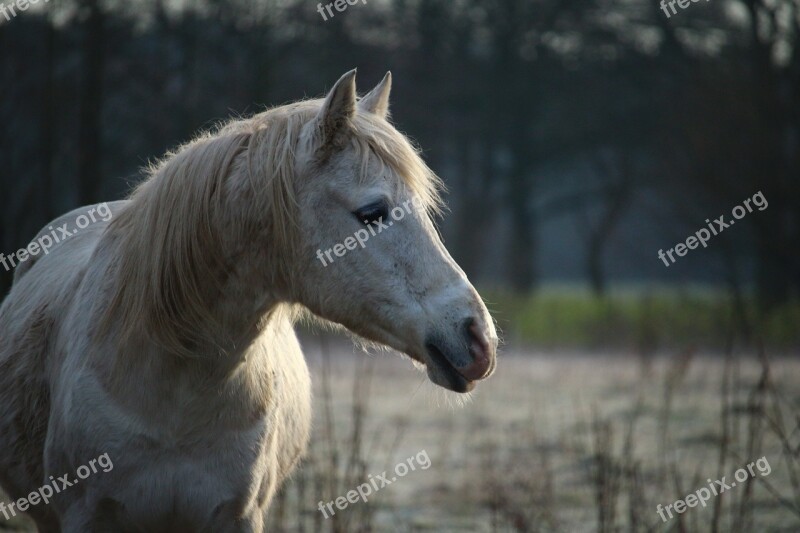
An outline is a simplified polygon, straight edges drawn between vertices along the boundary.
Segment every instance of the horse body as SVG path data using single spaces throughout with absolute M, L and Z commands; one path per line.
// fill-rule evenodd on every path
M 110 204 L 112 220 L 99 221 L 17 268 L 14 284 L 0 311 L 0 483 L 13 499 L 24 498 L 55 477 L 73 474 L 90 459 L 108 453 L 114 470 L 92 475 L 28 510 L 42 532 L 121 531 L 263 531 L 269 502 L 306 449 L 311 418 L 309 373 L 292 326 L 301 307 L 364 338 L 404 353 L 425 369 L 433 383 L 463 393 L 494 371 L 497 339 L 489 312 L 442 244 L 427 212 L 436 208 L 438 182 L 407 141 L 386 121 L 390 76 L 358 102 L 353 71 L 342 77 L 325 99 L 297 103 L 231 123 L 213 134 L 198 138 L 167 157 L 126 201 Z M 326 267 L 316 260 L 315 251 L 387 218 L 388 207 L 413 204 L 422 208 L 361 249 Z M 52 226 L 74 220 L 85 208 L 60 217 Z
M 112 253 L 96 253 L 107 224 L 99 223 L 58 246 L 23 272 L 18 270 L 16 283 L 7 301 L 25 305 L 5 305 L 0 313 L 5 335 L 0 355 L 0 401 L 5 408 L 0 423 L 0 448 L 11 452 L 0 455 L 0 480 L 13 499 L 25 497 L 47 482 L 49 476 L 69 473 L 72 481 L 77 467 L 106 452 L 114 462 L 114 476 L 96 473 L 90 484 L 72 486 L 54 498 L 51 506 L 35 506 L 30 511 L 42 530 L 58 530 L 59 526 L 67 531 L 91 531 L 109 523 L 109 530 L 136 524 L 131 531 L 229 531 L 260 531 L 271 498 L 306 446 L 310 417 L 310 382 L 306 365 L 288 317 L 276 312 L 242 353 L 221 361 L 180 361 L 151 347 L 131 348 L 132 360 L 113 357 L 114 346 L 91 344 L 89 335 L 71 335 L 75 331 L 91 331 L 103 307 L 93 303 L 103 300 Z M 124 201 L 110 204 L 115 215 L 126 208 Z M 84 207 L 53 222 L 69 220 Z

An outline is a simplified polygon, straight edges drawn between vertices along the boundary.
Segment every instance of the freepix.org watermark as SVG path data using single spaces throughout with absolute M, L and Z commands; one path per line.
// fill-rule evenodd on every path
M 743 483 L 751 478 L 755 478 L 755 472 L 753 468 L 755 466 L 762 477 L 768 476 L 771 472 L 771 467 L 765 456 L 756 461 L 748 464 L 745 469 L 744 467 L 737 470 L 734 474 L 735 481 L 726 482 L 726 476 L 714 481 L 707 479 L 708 484 L 708 488 L 703 487 L 681 499 L 669 504 L 662 508 L 662 504 L 658 504 L 656 511 L 663 522 L 667 522 L 668 518 L 665 515 L 665 511 L 670 520 L 673 518 L 672 510 L 679 514 L 683 513 L 689 508 L 696 507 L 698 504 L 705 508 L 708 500 L 713 496 L 717 496 L 735 487 L 739 483 Z
M 394 475 L 388 480 L 386 471 L 376 475 L 369 474 L 369 482 L 359 485 L 356 489 L 348 491 L 345 496 L 338 497 L 333 501 L 326 503 L 320 501 L 318 507 L 323 516 L 327 519 L 336 514 L 333 508 L 334 504 L 339 510 L 343 510 L 347 508 L 349 504 L 355 504 L 360 500 L 366 503 L 370 495 L 395 482 L 400 478 L 405 476 L 411 471 L 415 471 L 418 467 L 422 470 L 427 470 L 431 465 L 430 459 L 426 451 L 422 450 L 405 461 L 397 464 L 394 469 Z
M 98 465 L 106 474 L 115 468 L 107 452 L 106 453 L 94 459 L 90 460 L 87 465 L 83 465 L 77 468 L 76 473 L 77 477 L 70 481 L 69 473 L 57 478 L 50 476 L 50 483 L 41 487 L 27 496 L 7 504 L 0 501 L 0 513 L 8 520 L 16 516 L 17 512 L 26 512 L 32 507 L 42 503 L 46 505 L 50 503 L 50 498 L 66 489 L 78 484 L 81 480 L 85 480 L 93 474 L 98 473 Z
M 336 0 L 325 5 L 318 3 L 317 10 L 322 17 L 324 21 L 328 21 L 328 17 L 333 18 L 335 15 L 332 10 L 334 9 L 339 12 L 344 12 L 348 6 L 356 5 L 359 1 L 363 4 L 367 5 L 367 0 L 337 0 Z M 325 11 L 327 11 L 328 16 L 325 15 Z
M 708 229 L 704 228 L 699 230 L 692 236 L 688 237 L 684 243 L 680 243 L 666 251 L 666 256 L 662 248 L 658 252 L 658 256 L 664 263 L 668 267 L 676 262 L 673 253 L 680 257 L 685 256 L 688 250 L 697 248 L 699 243 L 705 248 L 709 240 L 734 224 L 736 220 L 740 220 L 749 213 L 753 213 L 753 207 L 751 203 L 761 211 L 765 210 L 768 206 L 768 202 L 761 191 L 759 191 L 751 197 L 745 200 L 742 205 L 738 205 L 732 209 L 732 213 L 734 220 L 726 222 L 724 214 L 711 223 L 708 218 L 704 221 L 708 224 Z M 671 263 L 666 260 L 668 256 Z
M 678 13 L 675 7 L 676 2 L 681 9 L 686 9 L 691 3 L 695 3 L 699 1 L 699 0 L 679 0 L 661 0 L 660 5 L 661 10 L 662 10 L 668 19 L 671 15 L 667 8 L 668 6 L 671 11 L 673 15 Z M 710 0 L 704 0 L 707 2 Z
M 74 222 L 74 226 L 71 230 L 67 223 L 54 229 L 53 226 L 49 226 L 50 234 L 46 234 L 31 243 L 26 247 L 8 256 L 0 253 L 0 262 L 7 272 L 19 264 L 41 253 L 48 254 L 52 246 L 76 234 L 98 220 L 107 221 L 111 219 L 113 215 L 106 202 L 89 209 L 85 215 L 79 215 Z
M 30 6 L 39 3 L 40 0 L 17 0 L 8 4 L 0 3 L 0 14 L 4 17 L 5 21 L 10 21 L 18 15 L 17 11 L 23 12 L 28 10 Z M 3 18 L 0 18 L 0 25 L 3 21 Z M 46 3 L 50 0 L 42 0 Z
M 365 222 L 367 228 L 356 231 L 352 236 L 348 237 L 341 243 L 337 243 L 333 247 L 326 250 L 318 249 L 315 256 L 319 259 L 323 266 L 327 266 L 335 261 L 332 254 L 338 257 L 343 257 L 349 251 L 354 250 L 359 246 L 363 249 L 370 237 L 380 234 L 383 230 L 393 226 L 395 221 L 401 221 L 407 214 L 411 214 L 413 208 L 417 208 L 416 199 L 406 201 L 400 206 L 394 207 L 390 212 L 392 220 L 384 224 L 383 217 L 372 223 Z

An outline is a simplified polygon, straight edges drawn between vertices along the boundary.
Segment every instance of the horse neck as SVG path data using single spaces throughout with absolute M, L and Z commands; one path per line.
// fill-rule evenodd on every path
M 239 256 L 232 256 L 231 269 L 222 282 L 222 290 L 209 311 L 214 320 L 221 325 L 224 335 L 210 339 L 205 343 L 193 346 L 193 357 L 179 356 L 154 342 L 146 331 L 138 332 L 115 350 L 98 349 L 96 365 L 101 373 L 101 378 L 119 401 L 141 411 L 147 417 L 159 418 L 159 410 L 164 408 L 163 399 L 175 394 L 170 383 L 193 383 L 205 388 L 231 387 L 247 395 L 241 387 L 249 387 L 262 372 L 264 367 L 280 364 L 279 356 L 264 360 L 270 356 L 261 347 L 275 331 L 285 326 L 288 316 L 269 276 L 262 275 L 265 269 L 258 251 L 247 253 L 243 250 Z M 235 381 L 231 381 L 234 374 L 239 376 Z M 111 283 L 117 282 L 112 275 Z M 235 244 L 232 238 L 228 245 Z
M 200 256 L 216 256 L 214 271 L 204 272 L 210 276 L 195 286 L 197 291 L 189 295 L 181 294 L 168 301 L 179 310 L 171 316 L 180 318 L 187 305 L 202 301 L 202 315 L 208 322 L 199 320 L 191 325 L 197 335 L 191 335 L 195 340 L 188 347 L 191 353 L 173 354 L 164 343 L 166 356 L 189 355 L 204 359 L 219 359 L 236 360 L 271 322 L 286 299 L 286 284 L 281 281 L 280 269 L 275 266 L 277 261 L 267 235 L 253 229 L 255 225 L 243 219 L 236 209 L 228 209 L 226 214 L 214 221 L 218 248 L 201 250 Z M 123 232 L 130 229 L 122 224 L 119 232 L 107 235 L 101 245 L 108 248 L 106 257 L 116 257 L 128 255 L 128 259 L 149 252 L 146 236 L 138 246 L 126 246 L 124 240 L 131 237 Z M 147 271 L 143 269 L 126 278 L 110 263 L 106 272 L 109 286 L 116 287 L 153 278 L 164 273 L 157 271 L 158 265 L 150 262 Z M 137 318 L 138 327 L 127 332 L 132 334 L 129 345 L 136 345 L 149 351 L 159 338 L 145 327 L 149 321 L 138 322 Z M 131 318 L 123 301 L 111 316 L 118 325 Z M 164 261 L 174 266 L 164 275 L 175 279 L 183 274 L 173 269 L 186 262 L 184 257 L 179 259 L 166 257 Z M 163 308 L 141 307 L 141 299 L 132 305 L 132 309 L 145 311 L 160 318 Z M 174 246 L 164 246 L 161 250 L 162 255 L 174 252 Z M 149 323 L 157 328 L 161 326 L 154 317 Z M 130 291 L 122 294 L 135 298 L 137 294 Z M 135 211 L 122 215 L 134 217 L 139 216 Z M 135 205 L 128 204 L 127 209 L 133 209 Z M 173 282 L 170 287 L 179 285 Z

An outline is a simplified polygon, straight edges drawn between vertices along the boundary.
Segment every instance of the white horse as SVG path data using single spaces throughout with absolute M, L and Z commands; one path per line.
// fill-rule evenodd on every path
M 262 531 L 271 498 L 306 449 L 310 420 L 310 378 L 292 323 L 304 308 L 371 341 L 394 348 L 424 366 L 433 383 L 463 393 L 494 371 L 497 338 L 490 315 L 465 275 L 445 249 L 429 216 L 439 207 L 438 180 L 411 145 L 387 120 L 391 75 L 364 97 L 357 99 L 354 70 L 342 76 L 324 100 L 310 100 L 272 109 L 195 139 L 161 161 L 127 200 L 109 204 L 114 218 L 98 222 L 60 242 L 49 254 L 31 258 L 17 269 L 13 286 L 0 312 L 0 483 L 12 499 L 24 498 L 55 477 L 73 473 L 90 459 L 108 453 L 114 471 L 96 474 L 28 510 L 41 531 L 88 532 Z M 391 210 L 410 202 L 419 207 L 357 249 L 325 265 L 316 256 L 358 232 L 387 224 Z M 72 223 L 84 208 L 61 217 L 47 226 Z

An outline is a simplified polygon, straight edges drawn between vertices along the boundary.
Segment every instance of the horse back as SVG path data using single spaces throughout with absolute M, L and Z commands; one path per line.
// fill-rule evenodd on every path
M 49 422 L 51 389 L 48 377 L 54 353 L 54 340 L 59 332 L 59 325 L 72 303 L 94 249 L 108 223 L 93 224 L 58 242 L 47 252 L 29 258 L 17 266 L 12 287 L 0 309 L 0 421 L 0 486 L 14 499 L 24 497 L 43 484 L 44 478 L 44 450 Z M 92 207 L 88 206 L 68 213 L 48 223 L 31 242 L 53 233 L 53 229 L 65 224 L 74 224 L 75 219 Z M 31 508 L 31 513 L 40 525 L 51 529 L 54 518 L 45 505 Z M 118 209 L 120 202 L 108 205 Z

